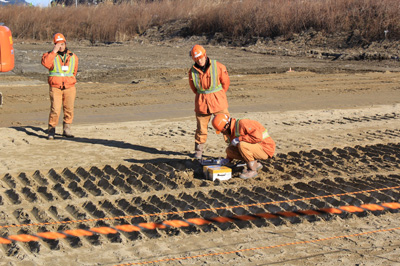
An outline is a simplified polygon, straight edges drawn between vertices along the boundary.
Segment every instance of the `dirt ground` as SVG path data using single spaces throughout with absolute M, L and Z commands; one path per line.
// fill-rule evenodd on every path
M 279 200 L 278 194 L 292 199 L 280 191 L 306 184 L 315 188 L 305 191 L 319 195 L 316 191 L 331 181 L 337 183 L 323 193 L 334 194 L 347 189 L 347 183 L 356 182 L 359 191 L 366 181 L 370 187 L 381 186 L 390 187 L 400 183 L 400 78 L 398 60 L 362 61 L 339 59 L 311 53 L 306 56 L 271 55 L 256 47 L 205 46 L 208 56 L 226 64 L 232 83 L 227 94 L 232 117 L 255 119 L 264 124 L 277 144 L 276 158 L 263 162 L 264 167 L 255 180 L 241 180 L 235 172 L 231 180 L 223 182 L 202 181 L 201 168 L 191 157 L 194 147 L 194 96 L 188 85 L 187 72 L 192 63 L 188 53 L 193 43 L 187 42 L 163 43 L 137 42 L 92 46 L 85 43 L 68 43 L 69 48 L 79 56 L 77 95 L 73 128 L 76 139 L 66 139 L 59 135 L 52 141 L 46 140 L 46 133 L 49 102 L 45 68 L 40 65 L 41 55 L 52 48 L 50 43 L 21 42 L 16 40 L 14 45 L 16 60 L 14 71 L 0 74 L 0 91 L 4 97 L 0 112 L 0 237 L 22 234 L 34 234 L 41 231 L 58 231 L 104 225 L 98 222 L 81 222 L 66 228 L 55 225 L 32 226 L 27 224 L 65 220 L 80 220 L 79 212 L 87 219 L 128 215 L 129 211 L 121 208 L 123 199 L 147 214 L 152 214 L 151 204 L 167 212 L 153 201 L 156 196 L 166 203 L 168 195 L 176 199 L 172 205 L 178 209 L 178 202 L 189 195 L 199 201 L 200 192 L 225 205 L 230 205 L 214 193 L 225 195 L 238 204 L 245 204 L 238 195 L 250 190 L 255 195 L 260 188 L 277 194 L 271 200 Z M 157 231 L 159 236 L 144 234 L 132 239 L 124 234 L 118 235 L 118 240 L 103 235 L 96 243 L 85 238 L 78 246 L 62 239 L 57 242 L 18 242 L 0 247 L 0 260 L 8 265 L 132 265 L 151 261 L 155 265 L 388 265 L 400 265 L 399 230 L 328 240 L 315 243 L 285 244 L 399 227 L 399 214 L 395 211 L 387 211 L 381 214 L 353 215 L 349 217 L 318 218 L 314 221 L 303 219 L 299 222 L 286 221 L 259 226 L 255 223 L 248 227 L 232 226 L 228 229 L 198 230 L 194 233 Z M 117 186 L 114 178 L 115 193 L 97 183 L 96 169 L 111 176 L 107 169 L 116 169 L 129 187 L 129 176 L 120 169 L 147 169 L 171 167 L 169 178 L 178 187 L 134 193 Z M 348 205 L 399 201 L 398 188 L 376 195 L 367 192 L 365 197 L 332 197 Z M 205 155 L 208 159 L 224 156 L 225 143 L 210 129 Z M 94 194 L 83 180 L 83 168 L 93 176 L 92 182 L 100 187 L 102 193 Z M 160 178 L 158 172 L 137 171 L 139 180 Z M 67 180 L 68 172 L 76 173 L 77 181 L 60 182 L 58 178 Z M 24 229 L 3 227 L 10 224 L 25 224 Z M 89 205 L 104 212 L 104 216 L 98 215 L 90 209 Z M 283 210 L 292 211 L 295 205 L 284 207 L 278 204 Z M 227 252 L 212 257 L 200 254 Z M 63 200 L 61 190 L 72 194 Z M 183 258 L 177 260 L 154 262 L 161 259 Z M 255 203 L 262 198 L 250 196 Z M 78 189 L 88 192 L 79 196 Z M 115 207 L 104 207 L 107 201 Z M 63 130 L 60 122 L 57 133 Z M 246 249 L 241 252 L 228 252 Z

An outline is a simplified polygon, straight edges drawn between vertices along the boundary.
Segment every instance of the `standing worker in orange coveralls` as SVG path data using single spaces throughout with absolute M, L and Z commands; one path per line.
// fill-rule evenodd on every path
M 211 60 L 207 57 L 205 48 L 200 45 L 194 45 L 190 51 L 190 55 L 195 63 L 189 71 L 189 83 L 192 90 L 195 95 L 195 109 L 197 125 L 195 136 L 195 152 L 194 157 L 199 160 L 201 159 L 203 154 L 205 143 L 207 139 L 207 128 L 212 114 L 225 114 L 229 115 L 228 108 L 228 103 L 226 93 L 229 87 L 230 83 L 229 75 L 225 66 L 215 60 Z
M 240 176 L 243 179 L 253 178 L 257 176 L 257 171 L 263 167 L 261 163 L 257 162 L 257 160 L 265 160 L 272 157 L 275 151 L 276 145 L 272 138 L 269 136 L 268 132 L 259 122 L 248 119 L 237 119 L 229 117 L 229 115 L 222 114 L 218 114 L 212 119 L 212 124 L 218 134 L 222 132 L 227 138 L 227 142 L 230 143 L 226 150 L 227 158 L 223 160 L 223 164 L 227 164 L 234 159 L 245 161 L 247 165 L 247 170 L 245 169 Z
M 64 116 L 63 121 L 63 136 L 70 138 L 74 137 L 71 130 L 71 126 L 74 116 L 74 104 L 76 96 L 76 76 L 78 68 L 78 57 L 66 48 L 66 40 L 63 34 L 57 33 L 53 37 L 54 46 L 53 50 L 42 55 L 42 65 L 49 69 L 48 84 L 49 82 L 49 92 L 51 104 L 48 125 L 48 139 L 54 139 L 55 135 L 55 130 L 58 123 L 61 110 L 62 105 L 63 107 Z

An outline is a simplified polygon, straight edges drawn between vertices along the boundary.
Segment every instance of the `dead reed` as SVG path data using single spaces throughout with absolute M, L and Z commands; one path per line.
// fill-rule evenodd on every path
M 101 4 L 94 6 L 83 5 L 62 7 L 58 6 L 45 8 L 22 6 L 0 6 L 0 21 L 10 28 L 14 37 L 19 39 L 50 40 L 55 32 L 63 32 L 69 39 L 80 40 L 88 40 L 92 42 L 104 42 L 127 41 L 153 27 L 160 27 L 176 21 L 183 21 L 186 28 L 185 37 L 193 35 L 205 35 L 211 38 L 217 32 L 230 39 L 262 37 L 267 38 L 273 38 L 279 36 L 289 37 L 302 32 L 311 28 L 324 34 L 357 31 L 366 41 L 375 41 L 387 38 L 393 40 L 400 40 L 400 25 L 399 21 L 400 5 L 399 0 L 222 0 L 161 0 L 155 1 L 132 0 L 118 4 Z

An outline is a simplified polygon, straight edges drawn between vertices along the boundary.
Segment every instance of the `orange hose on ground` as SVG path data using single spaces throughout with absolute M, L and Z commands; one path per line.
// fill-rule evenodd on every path
M 210 218 L 210 220 L 214 220 L 214 221 L 222 223 L 229 222 L 233 222 L 234 220 L 227 217 L 212 217 L 214 218 Z
M 91 236 L 94 234 L 91 232 L 86 230 L 80 229 L 77 229 L 73 230 L 67 230 L 63 232 L 69 235 L 77 237 L 82 236 Z
M 233 218 L 245 221 L 248 221 L 257 219 L 256 217 L 248 215 L 236 215 L 238 216 L 233 216 Z
M 202 218 L 189 218 L 191 219 L 187 219 L 185 220 L 193 224 L 198 225 L 204 225 L 212 223 L 210 222 L 212 221 L 208 221 Z
M 10 239 L 16 241 L 24 242 L 37 241 L 39 240 L 39 238 L 35 236 L 26 234 L 21 234 L 19 235 L 12 235 L 8 237 Z
M 364 209 L 361 208 L 356 206 L 342 206 L 338 208 L 342 209 L 340 210 L 345 210 L 345 211 L 353 213 L 356 212 L 364 212 Z
M 320 215 L 320 213 L 316 211 L 312 210 L 301 210 L 297 212 L 307 215 Z
M 400 203 L 392 202 L 394 203 L 385 203 L 381 204 L 382 206 L 393 209 L 399 209 L 400 207 Z
M 320 199 L 350 195 L 369 193 L 379 191 L 391 190 L 400 188 L 400 186 L 392 186 L 394 187 L 389 187 L 374 189 L 344 193 L 319 196 L 286 200 L 269 202 L 248 204 L 233 206 L 219 207 L 215 208 L 199 209 L 183 211 L 179 211 L 158 213 L 137 215 L 120 216 L 116 217 L 111 217 L 92 219 L 61 221 L 41 223 L 21 224 L 4 225 L 0 225 L 0 228 L 12 228 L 16 227 L 39 226 L 47 225 L 81 223 L 101 221 L 105 221 L 123 219 L 145 217 L 151 217 L 165 215 L 180 214 L 197 212 L 218 210 L 222 210 L 238 208 L 242 208 L 256 206 L 261 206 L 273 204 L 289 203 L 292 202 L 303 201 L 316 199 Z M 341 211 L 337 209 L 335 210 L 331 208 L 321 209 L 321 210 L 330 213 L 341 213 Z M 396 203 L 391 206 L 399 206 L 392 209 L 400 208 L 400 204 Z M 263 217 L 266 218 L 273 218 L 271 217 Z
M 138 224 L 141 228 L 142 227 L 146 229 L 153 230 L 157 228 L 164 229 L 166 228 L 166 226 L 161 224 L 153 223 L 140 223 Z
M 66 235 L 62 234 L 63 233 L 53 232 L 39 232 L 41 233 L 37 233 L 36 235 L 43 238 L 54 240 L 60 238 L 66 238 Z
M 299 214 L 292 212 L 279 212 L 276 214 L 281 215 L 287 217 L 292 217 L 299 216 Z
M 181 220 L 166 220 L 168 221 L 164 221 L 163 224 L 168 225 L 174 227 L 185 227 L 190 226 L 190 224 Z
M 372 211 L 384 210 L 385 209 L 381 206 L 376 204 L 364 204 L 359 207 Z
M 121 225 L 115 226 L 116 229 L 126 232 L 142 231 L 141 230 L 139 227 L 132 225 L 127 224 L 125 225 Z
M 118 232 L 118 231 L 109 227 L 97 227 L 95 228 L 91 228 L 90 230 L 97 233 L 102 234 L 114 234 Z
M 267 213 L 262 213 L 260 214 L 255 214 L 255 215 L 263 218 L 268 219 L 278 218 L 279 217 L 273 214 Z
M 327 213 L 335 214 L 339 214 L 343 212 L 342 211 L 338 209 L 334 208 L 323 208 L 321 209 L 320 210 Z
M 240 215 L 229 217 L 214 217 L 206 219 L 200 218 L 192 218 L 184 220 L 169 220 L 159 223 L 140 223 L 137 225 L 132 225 L 128 224 L 115 226 L 115 229 L 107 226 L 91 228 L 90 231 L 81 229 L 71 230 L 67 230 L 63 232 L 40 232 L 35 235 L 22 234 L 18 235 L 12 235 L 6 238 L 0 238 L 0 244 L 8 244 L 12 243 L 10 240 L 23 242 L 38 241 L 39 237 L 49 239 L 65 238 L 69 235 L 74 236 L 90 236 L 94 233 L 105 234 L 115 234 L 119 231 L 129 232 L 140 231 L 143 229 L 151 230 L 160 229 L 165 229 L 169 226 L 178 227 L 185 227 L 191 224 L 201 226 L 216 222 L 220 223 L 233 222 L 237 219 L 242 220 L 254 220 L 256 216 L 267 219 L 279 218 L 276 214 L 268 213 L 259 213 L 261 214 L 244 215 Z M 277 214 L 284 217 L 292 217 L 304 215 L 313 215 L 320 214 L 323 212 L 333 214 L 340 214 L 344 211 L 352 213 L 357 212 L 363 212 L 367 210 L 384 210 L 383 206 L 389 209 L 400 209 L 400 203 L 394 202 L 389 203 L 373 204 L 367 204 L 361 205 L 363 208 L 356 206 L 343 206 L 336 208 L 324 208 L 316 210 L 301 210 L 294 212 L 278 212 Z
M 8 239 L 2 238 L 0 236 L 0 244 L 10 244 L 13 242 L 9 240 Z

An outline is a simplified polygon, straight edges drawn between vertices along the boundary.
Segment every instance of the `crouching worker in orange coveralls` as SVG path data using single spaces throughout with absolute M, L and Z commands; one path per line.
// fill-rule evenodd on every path
M 241 173 L 240 178 L 245 179 L 252 178 L 257 176 L 257 171 L 263 168 L 261 163 L 257 162 L 257 160 L 264 160 L 272 157 L 274 154 L 276 146 L 274 141 L 269 135 L 267 130 L 258 122 L 250 119 L 238 119 L 232 118 L 225 114 L 216 114 L 212 121 L 212 124 L 218 134 L 222 132 L 227 138 L 227 142 L 230 143 L 226 150 L 227 156 L 223 163 L 228 164 L 234 159 L 245 161 L 248 167 Z
M 48 82 L 49 84 L 49 92 L 51 105 L 48 124 L 48 139 L 54 139 L 55 135 L 55 130 L 58 123 L 61 111 L 61 107 L 63 107 L 64 116 L 63 121 L 63 136 L 70 138 L 74 137 L 71 131 L 71 126 L 74 116 L 74 104 L 76 96 L 76 76 L 78 68 L 78 57 L 66 48 L 66 40 L 63 34 L 57 33 L 53 37 L 54 46 L 53 50 L 43 54 L 41 64 L 49 70 Z
M 207 139 L 207 128 L 212 114 L 225 114 L 229 115 L 228 108 L 228 103 L 226 93 L 228 90 L 230 83 L 229 75 L 225 66 L 215 60 L 211 60 L 207 57 L 205 48 L 200 45 L 194 45 L 190 51 L 190 55 L 195 63 L 188 72 L 189 78 L 189 84 L 195 96 L 195 109 L 197 125 L 195 136 L 195 151 L 194 158 L 200 160 L 202 157 L 205 143 Z

